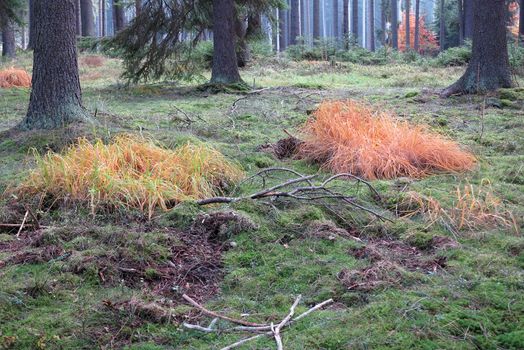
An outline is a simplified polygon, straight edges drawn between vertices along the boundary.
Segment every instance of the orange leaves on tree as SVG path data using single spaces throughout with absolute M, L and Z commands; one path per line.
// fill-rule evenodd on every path
M 425 20 L 425 16 L 420 16 L 419 21 L 419 53 L 428 53 L 433 51 L 438 48 L 438 42 L 435 34 L 426 27 Z M 398 32 L 399 38 L 399 51 L 406 51 L 406 14 L 404 11 L 402 16 L 403 20 L 400 24 Z M 410 48 L 414 50 L 415 34 L 415 15 L 411 13 L 410 18 Z
M 370 179 L 388 179 L 405 176 L 417 178 L 440 172 L 459 172 L 472 169 L 475 165 L 475 156 L 461 149 L 457 143 L 438 134 L 429 131 L 426 126 L 414 125 L 399 120 L 390 112 L 378 110 L 365 103 L 350 100 L 323 102 L 312 118 L 302 129 L 304 142 L 299 153 L 306 158 L 319 163 L 324 167 L 335 173 L 350 173 Z
M 24 70 L 12 67 L 4 70 L 0 70 L 0 88 L 23 87 L 31 87 L 31 76 Z

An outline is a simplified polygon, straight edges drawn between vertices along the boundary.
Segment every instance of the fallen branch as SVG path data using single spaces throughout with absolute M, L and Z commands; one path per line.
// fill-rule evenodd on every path
M 250 337 L 242 339 L 228 346 L 221 349 L 222 350 L 226 350 L 233 349 L 253 340 L 266 336 L 273 336 L 277 345 L 277 350 L 283 350 L 283 345 L 281 337 L 281 331 L 295 322 L 305 317 L 315 311 L 333 302 L 333 299 L 329 299 L 312 307 L 305 312 L 294 318 L 292 318 L 297 307 L 301 299 L 301 295 L 298 296 L 291 307 L 289 312 L 284 319 L 275 326 L 273 323 L 268 325 L 244 326 L 246 325 L 232 327 L 227 329 L 215 329 L 214 326 L 218 317 L 234 323 L 239 323 L 245 321 L 234 320 L 206 309 L 184 294 L 183 298 L 188 301 L 194 306 L 201 310 L 208 315 L 217 316 L 210 324 L 208 327 L 204 327 L 187 323 L 183 323 L 183 326 L 189 329 L 201 331 L 207 333 L 217 332 L 218 333 L 243 332 L 260 333 Z

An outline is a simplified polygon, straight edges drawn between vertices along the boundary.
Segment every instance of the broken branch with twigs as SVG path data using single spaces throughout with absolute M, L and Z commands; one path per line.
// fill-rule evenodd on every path
M 281 331 L 295 322 L 307 316 L 313 312 L 333 302 L 333 299 L 329 299 L 312 307 L 298 316 L 293 318 L 296 308 L 301 300 L 301 294 L 297 297 L 292 305 L 288 314 L 275 326 L 273 323 L 269 324 L 258 324 L 235 319 L 216 313 L 205 308 L 184 293 L 183 298 L 191 304 L 206 314 L 215 317 L 208 327 L 186 323 L 182 323 L 184 327 L 189 329 L 201 331 L 206 333 L 219 332 L 243 332 L 260 333 L 250 337 L 242 339 L 226 347 L 221 350 L 226 350 L 233 349 L 253 340 L 266 336 L 273 336 L 277 346 L 277 350 L 283 350 L 283 345 L 281 335 Z M 218 318 L 242 325 L 226 329 L 218 329 L 214 328 Z M 246 324 L 250 324 L 254 326 L 246 326 Z

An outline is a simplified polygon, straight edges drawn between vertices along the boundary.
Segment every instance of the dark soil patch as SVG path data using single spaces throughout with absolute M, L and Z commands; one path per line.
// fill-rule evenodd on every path
M 359 259 L 367 259 L 372 264 L 364 268 L 354 270 L 344 269 L 338 274 L 338 278 L 345 287 L 350 290 L 361 291 L 371 291 L 378 288 L 385 288 L 391 286 L 397 286 L 402 284 L 403 277 L 406 272 L 419 272 L 427 274 L 433 274 L 446 267 L 446 258 L 427 250 L 420 250 L 401 241 L 389 240 L 377 240 L 368 242 L 365 246 L 359 248 L 351 249 L 348 253 Z M 448 241 L 437 239 L 435 243 L 435 249 L 449 245 Z
M 193 224 L 190 229 L 190 233 L 203 238 L 208 241 L 217 242 L 222 242 L 243 231 L 252 230 L 257 229 L 257 225 L 247 217 L 235 211 L 225 211 L 223 212 L 216 212 L 200 214 L 196 217 Z
M 275 156 L 276 158 L 281 159 L 290 158 L 296 155 L 300 146 L 304 142 L 297 138 L 290 136 L 292 137 L 285 138 L 280 140 L 275 143 L 270 143 L 262 145 L 257 148 L 258 151 L 269 153 Z

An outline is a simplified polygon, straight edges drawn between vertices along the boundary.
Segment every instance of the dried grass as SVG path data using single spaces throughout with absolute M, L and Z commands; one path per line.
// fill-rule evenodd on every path
M 0 70 L 0 88 L 25 87 L 31 87 L 31 76 L 24 70 L 12 67 L 4 70 Z
M 303 143 L 299 153 L 306 158 L 320 163 L 324 167 L 336 173 L 347 172 L 370 179 L 389 179 L 404 176 L 418 178 L 440 172 L 459 172 L 472 169 L 475 164 L 475 156 L 461 149 L 457 143 L 442 136 L 431 132 L 424 126 L 411 124 L 396 119 L 392 113 L 375 109 L 363 102 L 350 101 L 325 101 L 314 114 L 314 118 L 303 127 Z
M 88 55 L 90 56 L 85 56 L 80 58 L 80 65 L 85 66 L 92 68 L 99 67 L 103 66 L 105 62 L 106 61 L 104 57 L 95 55 Z
M 167 210 L 182 201 L 199 199 L 220 195 L 223 189 L 243 176 L 243 172 L 233 163 L 225 159 L 223 155 L 210 147 L 187 144 L 174 150 L 167 150 L 156 145 L 151 141 L 136 136 L 120 135 L 110 144 L 105 144 L 99 140 L 93 143 L 83 138 L 61 154 L 49 152 L 44 156 L 36 155 L 37 167 L 17 191 L 23 196 L 32 196 L 43 193 L 57 200 L 88 203 L 93 213 L 101 206 L 131 208 L 136 209 L 151 218 L 156 208 Z

